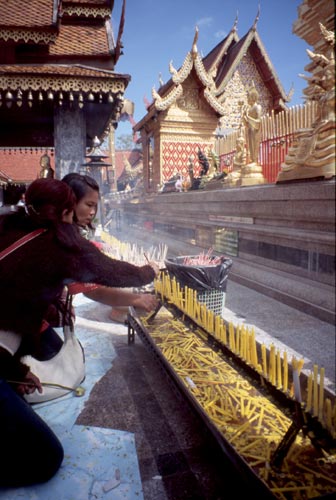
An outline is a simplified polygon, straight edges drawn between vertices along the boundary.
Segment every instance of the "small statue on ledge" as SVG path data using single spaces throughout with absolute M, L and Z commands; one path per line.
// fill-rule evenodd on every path
M 204 153 L 202 152 L 200 148 L 198 148 L 198 152 L 197 153 L 200 165 L 201 166 L 200 175 L 202 177 L 207 175 L 209 168 L 209 163 L 208 159 Z
M 262 168 L 258 161 L 260 141 L 261 141 L 261 128 L 262 108 L 258 101 L 259 101 L 259 94 L 253 82 L 247 92 L 247 97 L 248 105 L 243 108 L 242 113 L 242 124 L 245 128 L 247 140 L 248 159 L 246 165 L 242 166 L 240 184 L 242 186 L 259 184 L 263 184 L 265 181 L 262 172 Z
M 248 148 L 249 164 L 258 164 L 258 160 L 259 148 L 261 137 L 261 127 L 262 107 L 258 102 L 259 96 L 258 92 L 253 83 L 249 89 L 247 95 L 248 105 L 244 107 L 242 115 L 242 119 L 244 124 L 246 128 L 246 132 L 248 143 Z
M 51 169 L 50 159 L 49 155 L 46 153 L 41 156 L 40 163 L 40 168 L 41 166 L 40 173 L 40 178 L 53 178 L 54 176 L 54 172 L 52 168 Z
M 246 165 L 246 155 L 245 140 L 244 135 L 240 134 L 236 141 L 236 152 L 233 159 L 233 168 L 231 172 L 227 176 L 225 179 L 225 185 L 232 186 L 239 186 L 240 184 L 242 168 Z

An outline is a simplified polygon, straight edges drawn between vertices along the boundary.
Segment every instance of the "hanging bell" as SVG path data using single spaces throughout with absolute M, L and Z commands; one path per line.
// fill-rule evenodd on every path
M 84 104 L 84 101 L 83 96 L 80 92 L 78 99 L 78 104 L 79 108 L 83 108 Z
M 28 106 L 31 107 L 32 107 L 33 103 L 33 96 L 32 91 L 29 91 L 28 94 L 27 98 L 28 102 Z
M 69 97 L 69 101 L 72 102 L 74 101 L 74 97 L 72 92 L 70 92 Z
M 52 91 L 49 91 L 47 95 L 47 99 L 49 100 L 53 100 L 54 99 L 54 95 L 53 95 Z
M 90 101 L 94 101 L 94 95 L 90 92 L 88 96 L 88 100 Z
M 17 106 L 20 107 L 22 106 L 22 92 L 20 89 L 17 91 L 16 102 Z
M 61 91 L 59 94 L 59 105 L 62 106 L 63 102 L 63 94 Z
M 99 95 L 99 103 L 102 103 L 103 97 L 101 93 Z
M 8 101 L 12 101 L 13 99 L 13 94 L 9 91 L 8 90 L 5 96 L 5 99 Z
M 114 102 L 114 98 L 113 97 L 109 92 L 108 97 L 108 101 L 109 103 L 113 103 Z
M 40 91 L 38 95 L 38 101 L 41 102 L 43 101 L 43 95 L 41 91 Z

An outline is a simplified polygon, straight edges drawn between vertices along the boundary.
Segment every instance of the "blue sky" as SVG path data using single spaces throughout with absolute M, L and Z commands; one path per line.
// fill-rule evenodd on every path
M 176 70 L 180 67 L 192 45 L 196 24 L 200 30 L 197 45 L 199 52 L 204 56 L 226 36 L 232 27 L 238 11 L 238 36 L 243 37 L 253 24 L 258 11 L 258 0 L 126 0 L 126 12 L 123 38 L 124 50 L 115 68 L 115 72 L 130 74 L 131 79 L 124 96 L 135 103 L 134 120 L 138 121 L 146 114 L 144 95 L 151 102 L 151 92 L 153 85 L 158 89 L 160 72 L 165 83 L 170 78 L 169 65 L 171 59 Z M 304 67 L 310 62 L 305 49 L 312 48 L 303 40 L 292 33 L 293 24 L 298 18 L 297 8 L 303 0 L 260 0 L 260 14 L 257 30 L 286 93 L 294 83 L 294 93 L 290 105 L 302 104 L 302 89 L 306 87 L 305 79 L 298 77 L 299 73 L 305 73 Z M 114 36 L 117 37 L 122 0 L 116 0 L 112 17 Z M 116 137 L 125 134 L 132 134 L 130 122 L 121 122 L 116 131 Z

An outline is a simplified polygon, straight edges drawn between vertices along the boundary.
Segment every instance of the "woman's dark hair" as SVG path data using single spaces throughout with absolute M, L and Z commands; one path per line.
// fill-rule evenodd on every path
M 76 173 L 69 173 L 63 177 L 62 182 L 66 183 L 73 191 L 75 195 L 77 203 L 91 190 L 95 191 L 99 194 L 99 186 L 95 179 L 87 175 L 83 175 Z M 76 215 L 74 212 L 74 222 L 78 222 Z M 93 229 L 93 225 L 89 224 L 89 228 Z
M 76 203 L 76 199 L 72 189 L 60 180 L 49 178 L 40 178 L 32 182 L 29 186 L 25 194 L 26 203 L 25 207 L 19 207 L 15 213 L 6 214 L 0 218 L 0 232 L 4 232 L 9 228 L 20 228 L 30 231 L 36 228 L 46 228 L 52 230 L 57 240 L 64 246 L 68 248 L 79 248 L 81 244 L 81 239 L 78 232 L 72 224 L 67 223 L 62 221 L 64 212 L 69 212 L 73 211 Z
M 76 199 L 71 189 L 61 181 L 56 179 L 41 178 L 34 181 L 30 184 L 25 194 L 26 210 L 31 219 L 39 225 L 44 227 L 53 226 L 61 222 L 64 211 L 71 212 L 75 208 Z
M 70 186 L 75 194 L 77 202 L 78 202 L 88 193 L 90 189 L 99 192 L 99 186 L 95 179 L 87 175 L 83 175 L 76 173 L 69 173 L 63 177 L 62 182 L 65 182 L 69 186 Z

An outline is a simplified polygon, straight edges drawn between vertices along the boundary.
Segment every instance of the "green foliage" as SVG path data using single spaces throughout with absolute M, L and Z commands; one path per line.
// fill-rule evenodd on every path
M 116 149 L 121 150 L 132 150 L 135 146 L 134 142 L 133 141 L 133 136 L 130 134 L 125 134 L 118 136 L 116 139 Z

